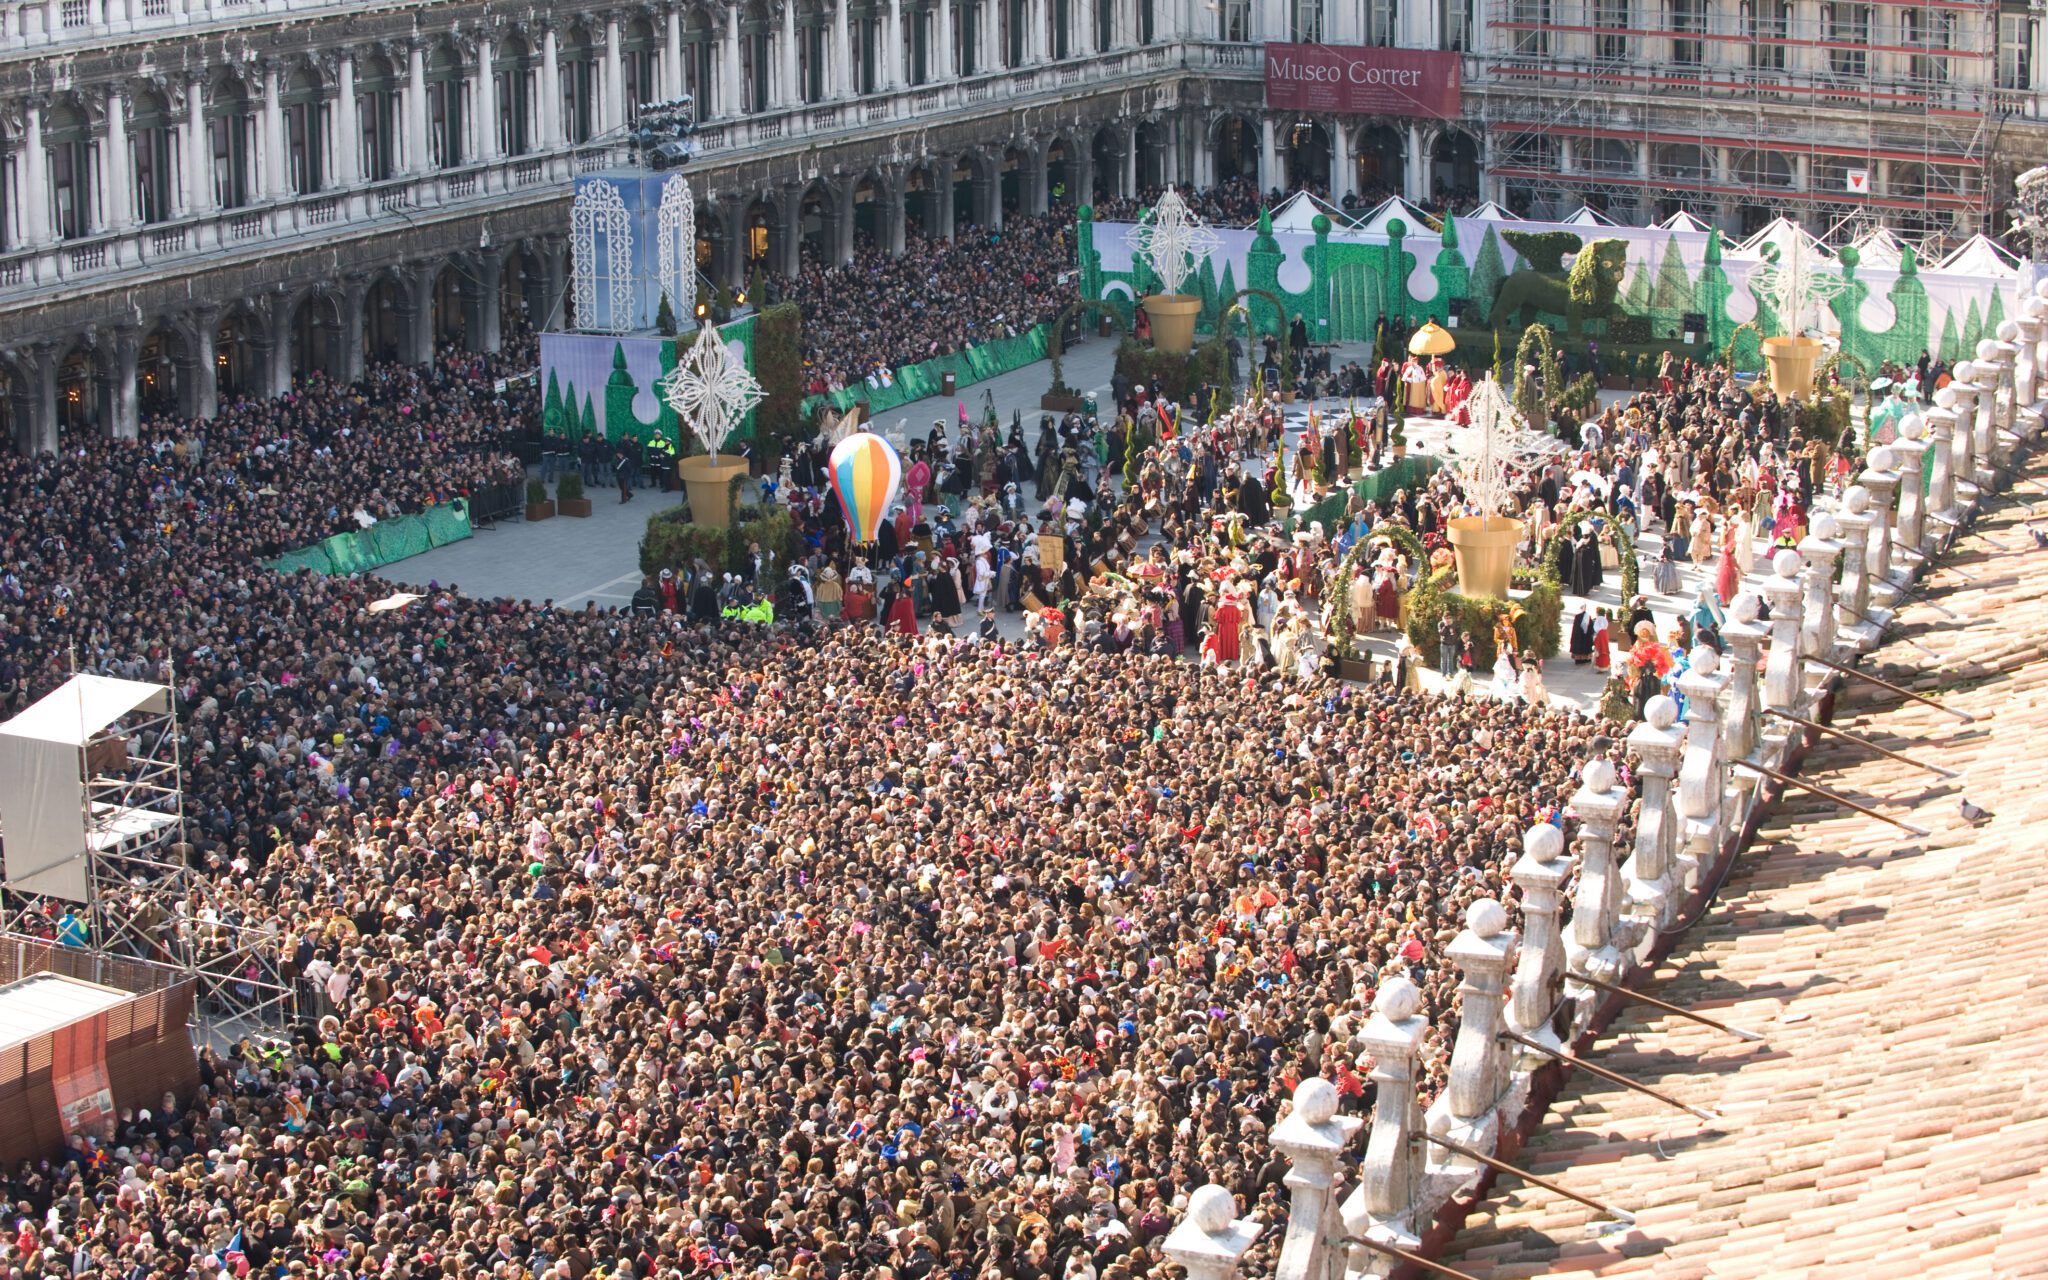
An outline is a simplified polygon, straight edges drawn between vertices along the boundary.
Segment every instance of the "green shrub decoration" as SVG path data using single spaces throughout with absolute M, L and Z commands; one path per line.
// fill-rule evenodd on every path
M 1455 592 L 1456 569 L 1449 567 L 1422 578 L 1406 597 L 1407 635 L 1428 661 L 1437 657 L 1437 627 L 1439 618 L 1449 612 L 1456 627 L 1472 637 L 1476 669 L 1491 669 L 1497 656 L 1492 634 L 1495 619 L 1510 607 L 1510 602 L 1494 596 L 1468 597 Z M 1514 585 L 1529 593 L 1515 602 L 1524 610 L 1514 625 L 1518 646 L 1545 659 L 1556 653 L 1561 634 L 1562 593 L 1555 584 L 1539 581 L 1531 571 L 1519 568 L 1514 575 Z
M 557 498 L 562 501 L 571 501 L 584 499 L 585 493 L 584 485 L 580 473 L 570 469 L 562 474 L 557 483 Z
M 648 519 L 639 550 L 640 572 L 651 576 L 666 568 L 685 574 L 699 558 L 719 572 L 738 571 L 751 543 L 758 541 L 764 549 L 773 552 L 779 575 L 804 556 L 804 541 L 789 513 L 778 506 L 724 530 L 697 525 L 686 519 L 681 508 L 669 508 L 653 513 Z M 773 583 L 758 584 L 763 591 L 773 588 Z
M 529 506 L 544 504 L 549 500 L 544 482 L 538 478 L 530 478 L 526 485 L 526 501 Z

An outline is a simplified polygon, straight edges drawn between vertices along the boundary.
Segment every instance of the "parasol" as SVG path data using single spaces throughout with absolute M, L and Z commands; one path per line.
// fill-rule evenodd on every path
M 1413 333 L 1408 344 L 1409 353 L 1415 355 L 1441 355 L 1451 353 L 1457 345 L 1452 334 L 1431 320 Z

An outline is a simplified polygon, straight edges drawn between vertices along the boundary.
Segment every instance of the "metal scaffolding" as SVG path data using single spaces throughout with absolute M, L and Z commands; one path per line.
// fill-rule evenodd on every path
M 1940 246 L 1982 229 L 1989 218 L 1998 115 L 1995 63 L 1999 0 L 1824 5 L 1771 0 L 1724 4 L 1679 0 L 1650 8 L 1630 0 L 1488 0 L 1478 99 L 1492 152 L 1488 170 L 1510 207 L 1561 216 L 1584 202 L 1627 220 L 1664 217 L 1680 209 L 1743 232 L 1781 215 L 1797 218 L 1819 235 L 1883 224 L 1915 243 Z

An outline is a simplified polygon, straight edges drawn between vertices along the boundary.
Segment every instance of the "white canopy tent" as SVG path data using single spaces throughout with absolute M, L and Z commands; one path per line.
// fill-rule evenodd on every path
M 1774 245 L 1781 251 L 1795 241 L 1803 242 L 1807 249 L 1820 258 L 1831 261 L 1835 258 L 1834 252 L 1798 224 L 1782 216 L 1774 219 L 1738 247 L 1742 253 L 1761 254 L 1765 245 Z
M 1864 267 L 1894 270 L 1900 267 L 1906 246 L 1885 227 L 1879 226 L 1871 229 L 1852 242 L 1858 252 L 1859 268 Z
M 1680 209 L 1670 217 L 1657 225 L 1665 229 L 1705 234 L 1712 230 L 1709 225 L 1686 210 Z
M 1356 230 L 1367 235 L 1383 237 L 1388 235 L 1387 225 L 1396 218 L 1404 223 L 1406 237 L 1413 237 L 1438 230 L 1441 226 L 1432 217 L 1399 197 L 1390 197 L 1354 223 Z
M 1579 209 L 1563 220 L 1565 224 L 1575 226 L 1615 226 L 1614 221 L 1591 207 L 1582 205 Z
M 166 715 L 171 707 L 168 688 L 154 684 L 81 673 L 0 726 L 0 832 L 4 832 L 4 880 L 9 889 L 81 902 L 88 900 L 87 855 L 91 846 L 82 754 L 87 744 L 124 716 L 139 709 Z
M 1487 201 L 1471 212 L 1460 216 L 1470 220 L 1502 222 L 1524 220 L 1502 206 L 1492 201 Z
M 1300 191 L 1271 211 L 1271 224 L 1275 232 L 1288 231 L 1312 235 L 1314 219 L 1318 216 L 1328 217 L 1334 226 L 1340 228 L 1349 224 L 1349 216 L 1336 207 L 1321 200 L 1307 191 Z
M 2000 278 L 2017 278 L 2019 271 L 2019 259 L 1981 233 L 1973 236 L 1940 263 L 1935 270 L 1961 274 L 1993 276 Z

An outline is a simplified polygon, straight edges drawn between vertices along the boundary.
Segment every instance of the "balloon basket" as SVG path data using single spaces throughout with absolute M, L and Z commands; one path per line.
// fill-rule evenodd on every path
M 686 489 L 693 524 L 722 530 L 730 527 L 732 515 L 732 481 L 749 473 L 745 458 L 731 457 L 715 459 L 707 455 L 695 455 L 678 460 L 677 469 Z

